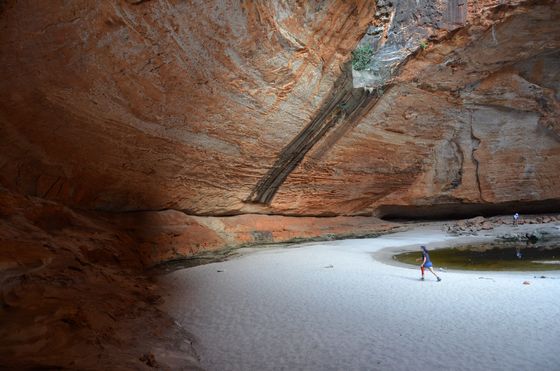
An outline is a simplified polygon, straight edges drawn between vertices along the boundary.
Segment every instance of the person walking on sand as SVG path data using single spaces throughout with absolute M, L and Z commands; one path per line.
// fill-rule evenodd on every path
M 513 226 L 518 226 L 518 222 L 520 215 L 516 212 L 513 216 Z
M 415 260 L 418 261 L 422 260 L 422 264 L 420 266 L 422 275 L 421 280 L 425 280 L 424 279 L 425 268 L 429 269 L 432 274 L 436 277 L 438 282 L 442 279 L 437 275 L 433 269 L 433 265 L 431 261 L 427 250 L 425 246 L 421 246 L 422 252 L 422 258 L 419 258 Z

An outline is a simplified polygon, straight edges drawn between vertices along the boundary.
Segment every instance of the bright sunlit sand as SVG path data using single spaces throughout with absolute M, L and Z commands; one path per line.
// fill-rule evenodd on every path
M 425 281 L 419 281 L 420 269 L 386 264 L 382 249 L 441 245 L 459 240 L 447 234 L 435 223 L 373 239 L 344 240 L 304 244 L 283 248 L 246 249 L 240 257 L 227 261 L 176 271 L 160 278 L 173 289 L 166 300 L 165 309 L 187 330 L 193 333 L 202 367 L 209 370 L 403 370 L 423 369 L 447 370 L 558 370 L 560 366 L 560 272 L 480 272 L 440 271 L 436 260 L 433 265 L 443 281 L 439 282 L 427 271 Z

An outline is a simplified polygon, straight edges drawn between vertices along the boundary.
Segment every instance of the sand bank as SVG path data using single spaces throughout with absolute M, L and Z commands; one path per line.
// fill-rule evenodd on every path
M 455 271 L 441 272 L 443 282 L 437 282 L 428 273 L 426 281 L 419 281 L 419 269 L 384 264 L 381 252 L 418 247 L 420 243 L 435 246 L 490 237 L 495 231 L 476 236 L 453 237 L 443 232 L 440 222 L 414 227 L 410 230 L 377 238 L 308 243 L 292 248 L 247 249 L 243 255 L 232 260 L 173 272 L 161 277 L 162 283 L 171 288 L 164 309 L 196 337 L 195 345 L 204 368 L 212 370 L 410 370 L 418 368 L 448 370 L 559 370 L 560 354 L 557 350 L 560 340 L 560 272 L 546 272 L 544 280 L 539 273 L 469 272 Z

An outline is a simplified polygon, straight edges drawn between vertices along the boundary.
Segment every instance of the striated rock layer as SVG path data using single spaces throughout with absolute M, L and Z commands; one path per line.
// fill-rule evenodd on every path
M 480 205 L 479 210 L 504 210 L 543 201 L 550 207 L 558 207 L 560 193 L 553 183 L 560 166 L 558 110 L 560 13 L 557 1 L 380 1 L 377 7 L 373 1 L 251 2 L 224 1 L 48 2 L 7 0 L 0 7 L 0 183 L 13 191 L 59 201 L 73 207 L 111 211 L 175 209 L 198 215 L 226 215 L 248 213 L 303 215 L 377 215 L 409 213 L 408 209 L 434 205 L 457 211 L 461 205 Z M 350 53 L 367 31 L 376 48 L 372 70 L 363 73 L 385 73 L 382 79 L 363 80 L 369 91 L 348 86 Z
M 346 213 L 374 213 L 406 216 L 438 214 L 442 215 L 508 211 L 525 205 L 527 211 L 545 207 L 559 209 L 559 195 L 554 183 L 560 168 L 559 115 L 558 94 L 560 10 L 558 4 L 541 2 L 510 7 L 470 8 L 466 24 L 449 35 L 433 34 L 433 39 L 428 39 L 425 50 L 419 46 L 416 56 L 398 67 L 400 72 L 383 85 L 374 85 L 371 89 L 384 90 L 374 107 L 352 126 L 336 128 L 312 150 L 279 191 L 271 206 L 284 210 L 331 210 Z M 307 197 L 295 197 L 300 194 L 311 195 Z
M 326 240 L 336 238 L 351 238 L 370 237 L 394 231 L 402 227 L 399 223 L 386 222 L 374 217 L 330 217 L 326 218 L 273 216 L 253 214 L 225 217 L 202 217 L 190 216 L 178 211 L 169 210 L 160 212 L 143 212 L 120 215 L 106 215 L 114 224 L 137 239 L 136 247 L 145 266 L 153 266 L 163 262 L 189 257 L 195 257 L 207 251 L 216 251 L 254 245 L 300 242 L 306 240 Z
M 29 1 L 7 1 L 3 6 L 0 21 L 0 61 L 3 65 L 0 94 L 1 182 L 9 188 L 79 207 L 112 210 L 175 208 L 198 214 L 227 214 L 240 211 L 254 186 L 272 164 L 282 147 L 306 125 L 340 73 L 340 68 L 361 36 L 376 6 L 372 1 L 328 2 L 246 2 L 230 1 L 170 2 L 148 1 L 133 5 L 123 1 L 98 3 L 88 1 L 48 3 Z

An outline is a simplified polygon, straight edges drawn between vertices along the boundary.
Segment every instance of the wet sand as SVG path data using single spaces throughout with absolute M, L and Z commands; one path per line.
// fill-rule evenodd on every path
M 497 234 L 512 230 L 512 226 L 504 226 L 472 236 L 454 237 L 443 232 L 441 222 L 412 226 L 409 231 L 372 238 L 299 244 L 297 248 L 241 249 L 241 256 L 228 261 L 179 270 L 161 277 L 162 283 L 171 288 L 163 308 L 195 337 L 195 346 L 203 368 L 210 370 L 409 370 L 414 368 L 468 370 L 558 370 L 560 355 L 556 348 L 560 342 L 560 271 L 548 271 L 541 279 L 542 272 L 471 272 L 459 271 L 437 272 L 444 280 L 439 282 L 427 271 L 426 281 L 419 281 L 419 269 L 399 265 L 389 258 L 394 252 L 415 249 L 422 243 L 432 247 L 490 239 Z M 522 228 L 533 229 L 543 225 L 530 225 Z

